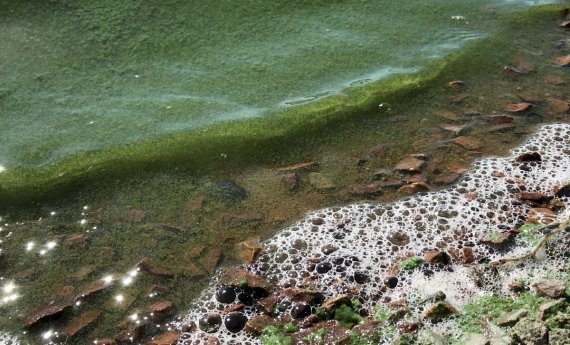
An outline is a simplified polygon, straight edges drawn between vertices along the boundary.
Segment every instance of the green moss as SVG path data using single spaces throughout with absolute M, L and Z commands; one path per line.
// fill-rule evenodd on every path
M 372 340 L 366 337 L 364 337 L 355 333 L 356 332 L 351 332 L 351 345 L 371 345 L 377 343 Z
M 377 305 L 375 309 L 374 320 L 382 322 L 387 322 L 390 317 L 393 313 L 393 311 L 380 305 Z
M 320 329 L 310 334 L 303 338 L 303 340 L 312 345 L 325 345 L 325 340 L 324 338 L 327 332 L 327 328 L 320 328 Z
M 280 327 L 273 326 L 269 326 L 263 329 L 262 333 L 259 338 L 262 344 L 267 345 L 291 345 L 291 338 L 288 334 L 292 333 L 297 331 L 297 327 L 290 323 Z
M 526 240 L 529 244 L 533 245 L 537 244 L 540 240 L 541 238 L 540 234 L 537 233 L 537 229 L 541 227 L 543 225 L 537 224 L 526 223 L 519 227 L 518 232 L 519 230 L 519 235 Z
M 495 295 L 488 296 L 469 304 L 465 305 L 462 314 L 457 320 L 458 326 L 464 331 L 472 333 L 482 333 L 481 326 L 481 320 L 486 319 L 496 323 L 497 319 L 502 315 L 506 313 L 517 309 L 524 308 L 529 310 L 529 317 L 535 317 L 538 305 L 546 299 L 533 293 L 525 292 L 514 298 L 506 297 Z
M 399 268 L 403 270 L 407 270 L 410 271 L 415 269 L 419 267 L 424 262 L 422 258 L 415 256 L 403 260 L 398 263 Z
M 354 311 L 350 306 L 346 305 L 342 305 L 335 310 L 334 319 L 338 321 L 346 327 L 351 328 L 355 326 L 355 325 L 364 321 L 364 318 Z

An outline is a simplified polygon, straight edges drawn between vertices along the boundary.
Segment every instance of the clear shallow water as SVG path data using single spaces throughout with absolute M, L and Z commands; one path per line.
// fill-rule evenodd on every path
M 104 149 L 163 136 L 169 133 L 193 130 L 226 121 L 268 116 L 293 105 L 306 103 L 339 92 L 350 86 L 360 86 L 398 74 L 414 73 L 427 67 L 430 61 L 443 58 L 472 40 L 484 37 L 497 20 L 497 14 L 524 8 L 538 2 L 516 1 L 372 1 L 362 0 L 340 1 L 295 1 L 282 4 L 266 1 L 248 2 L 242 5 L 226 0 L 204 2 L 168 1 L 132 1 L 128 3 L 59 0 L 46 3 L 0 1 L 0 116 L 2 120 L 0 131 L 0 165 L 6 168 L 43 166 L 80 152 Z M 481 9 L 494 8 L 496 12 Z

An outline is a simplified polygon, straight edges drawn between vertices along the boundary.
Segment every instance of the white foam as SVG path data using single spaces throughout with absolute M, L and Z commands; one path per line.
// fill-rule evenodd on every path
M 529 251 L 532 246 L 518 235 L 505 249 L 479 243 L 478 238 L 487 232 L 513 229 L 522 223 L 531 209 L 529 205 L 519 202 L 518 195 L 521 191 L 541 192 L 551 195 L 555 187 L 570 180 L 570 125 L 554 124 L 543 127 L 507 158 L 490 157 L 475 162 L 472 170 L 455 186 L 445 190 L 407 198 L 391 204 L 353 204 L 336 208 L 327 208 L 308 213 L 306 217 L 290 227 L 284 229 L 265 243 L 265 250 L 255 264 L 246 267 L 249 271 L 265 276 L 275 287 L 289 287 L 310 288 L 324 293 L 326 297 L 345 293 L 364 298 L 364 307 L 371 311 L 382 300 L 403 298 L 416 299 L 443 290 L 449 302 L 458 307 L 492 292 L 506 293 L 506 282 L 513 278 L 553 274 L 550 269 L 568 248 L 568 237 L 548 246 L 548 260 L 527 262 L 523 267 L 510 265 L 492 272 L 483 271 L 477 276 L 470 267 L 461 265 L 456 259 L 450 266 L 432 266 L 410 272 L 398 273 L 399 280 L 397 289 L 387 289 L 382 282 L 401 259 L 410 255 L 423 257 L 427 250 L 439 248 L 449 253 L 467 246 L 472 248 L 478 261 L 487 262 L 507 256 L 518 256 Z M 182 324 L 197 321 L 204 313 L 218 313 L 225 306 L 214 299 L 216 285 L 215 279 L 197 300 Z M 244 331 L 233 335 L 222 327 L 213 334 L 224 344 L 260 344 L 259 340 Z M 331 262 L 336 258 L 344 258 L 343 264 L 333 264 L 331 270 L 323 274 L 316 273 L 313 266 L 318 262 Z M 517 162 L 514 158 L 526 152 L 539 152 L 542 158 L 541 162 Z M 200 332 L 185 335 L 180 343 L 191 344 L 200 336 Z M 396 245 L 389 241 L 396 232 L 406 239 L 404 245 Z M 244 313 L 248 318 L 260 313 L 252 306 L 245 309 Z M 324 245 L 336 246 L 337 250 L 327 255 L 321 251 Z M 355 273 L 364 273 L 367 277 L 366 281 L 355 282 Z M 570 216 L 570 210 L 565 209 L 557 215 L 558 220 Z M 439 325 L 438 327 L 453 332 L 452 327 Z M 430 270 L 431 276 L 426 276 L 422 270 Z M 568 200 L 564 199 L 560 203 L 565 205 Z

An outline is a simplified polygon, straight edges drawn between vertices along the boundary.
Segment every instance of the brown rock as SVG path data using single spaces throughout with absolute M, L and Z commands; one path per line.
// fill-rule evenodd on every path
M 399 162 L 396 166 L 395 169 L 399 171 L 417 173 L 421 171 L 425 164 L 425 162 L 426 161 L 411 157 L 407 157 Z
M 391 189 L 398 188 L 405 184 L 403 180 L 394 178 L 395 179 L 389 179 L 383 180 L 376 184 L 375 185 L 379 186 L 382 188 L 386 188 Z
M 506 111 L 513 113 L 519 113 L 524 112 L 528 110 L 532 107 L 532 104 L 530 103 L 523 102 L 519 103 L 511 103 L 507 104 L 506 109 Z
M 444 130 L 451 132 L 455 134 L 459 134 L 464 133 L 472 129 L 472 126 L 470 125 L 440 125 L 439 127 Z
M 278 172 L 287 174 L 290 173 L 300 173 L 304 172 L 311 171 L 317 168 L 318 164 L 315 162 L 307 162 L 305 163 L 300 163 L 291 165 L 277 169 Z
M 482 117 L 483 120 L 487 122 L 492 124 L 496 124 L 509 123 L 513 121 L 515 119 L 511 116 L 507 115 L 491 115 L 493 116 L 488 116 Z
M 485 130 L 489 133 L 499 132 L 504 131 L 510 130 L 515 128 L 516 126 L 513 124 L 507 123 L 503 123 L 505 124 L 500 124 L 489 127 Z
M 545 296 L 552 298 L 559 298 L 565 296 L 565 285 L 563 282 L 543 279 L 531 284 L 531 287 L 535 290 L 538 295 Z
M 539 95 L 534 93 L 532 93 L 528 92 L 518 93 L 517 97 L 521 99 L 522 101 L 534 104 L 538 104 L 542 102 L 542 101 Z
M 224 273 L 220 279 L 220 283 L 225 284 L 232 284 L 236 286 L 239 286 L 246 283 L 248 287 L 253 288 L 260 288 L 264 290 L 269 291 L 270 289 L 270 285 L 265 279 L 258 275 L 256 275 L 243 269 L 235 269 Z
M 178 332 L 168 332 L 162 334 L 147 342 L 147 345 L 173 345 L 177 344 L 177 343 L 180 338 L 182 334 Z
M 225 307 L 222 311 L 222 314 L 228 314 L 234 312 L 242 311 L 245 307 L 245 305 L 241 303 L 235 303 Z
M 98 339 L 94 340 L 94 344 L 97 345 L 116 345 L 117 343 L 114 339 L 104 338 L 102 339 Z
M 451 173 L 449 174 L 441 175 L 435 178 L 434 183 L 437 185 L 445 185 L 450 184 L 454 182 L 461 177 L 461 175 L 456 173 Z
M 260 241 L 260 237 L 256 236 L 245 241 L 239 243 L 235 245 L 237 256 L 243 262 L 247 264 L 251 264 L 255 262 L 257 255 L 263 248 Z
M 549 106 L 554 112 L 559 113 L 568 113 L 570 110 L 570 103 L 567 102 L 559 99 L 553 98 L 549 97 L 551 98 L 547 98 L 547 102 Z
M 479 149 L 483 147 L 483 143 L 479 140 L 473 137 L 461 136 L 456 138 L 452 141 L 458 145 L 466 149 L 471 150 L 475 150 Z
M 554 60 L 554 63 L 559 66 L 569 66 L 570 64 L 570 55 L 566 55 L 568 56 L 559 57 Z
M 461 251 L 462 257 L 462 263 L 465 264 L 470 264 L 476 261 L 474 260 L 476 259 L 472 248 L 468 247 L 463 247 Z
M 372 341 L 376 341 L 380 340 L 380 333 L 377 331 L 382 328 L 383 324 L 378 321 L 367 319 L 364 323 L 356 325 L 351 330 L 358 335 L 371 339 Z
M 322 343 L 330 345 L 347 345 L 351 344 L 351 332 L 340 324 L 337 320 L 330 320 L 321 322 L 309 328 L 300 331 L 292 335 L 292 344 L 304 344 L 304 339 L 311 334 L 316 332 L 323 328 L 327 330 L 322 337 Z
M 163 268 L 158 267 L 151 264 L 148 258 L 147 259 L 146 257 L 141 260 L 137 266 L 137 267 L 140 271 L 147 272 L 155 276 L 162 277 L 173 277 L 174 273 Z
M 211 248 L 200 260 L 200 262 L 204 268 L 210 275 L 213 274 L 217 266 L 220 259 L 222 253 L 222 249 L 220 248 Z
M 451 260 L 450 256 L 446 252 L 437 250 L 429 250 L 425 253 L 424 257 L 424 261 L 425 261 L 430 264 L 442 263 L 443 264 L 449 264 Z
M 562 28 L 566 28 L 566 29 L 570 28 L 570 21 L 566 21 L 562 22 L 559 26 Z
M 307 289 L 297 288 L 285 288 L 280 291 L 280 295 L 294 302 L 303 302 L 309 304 L 315 300 L 323 296 L 321 292 L 318 292 Z
M 541 157 L 540 153 L 536 152 L 528 152 L 517 156 L 515 160 L 518 162 L 540 161 L 542 160 Z
M 237 226 L 245 224 L 255 223 L 259 223 L 263 220 L 262 216 L 256 213 L 248 213 L 234 214 L 227 213 L 222 216 L 222 221 L 227 224 L 231 226 Z
M 75 273 L 73 277 L 78 280 L 81 280 L 85 278 L 95 271 L 97 268 L 93 265 L 90 265 L 82 267 L 79 271 L 78 271 Z
M 551 197 L 543 193 L 539 192 L 521 192 L 519 195 L 519 199 L 525 201 L 542 202 L 547 201 L 552 198 Z
M 371 197 L 379 195 L 383 193 L 382 182 L 373 182 L 375 183 L 364 185 L 357 184 L 349 186 L 347 190 L 349 194 L 356 196 L 367 197 Z
M 76 291 L 74 286 L 67 285 L 69 286 L 64 286 L 58 289 L 52 297 L 53 300 L 62 300 L 67 301 L 67 300 L 71 301 L 75 295 Z
M 245 326 L 245 330 L 257 336 L 261 334 L 264 328 L 271 325 L 279 327 L 289 322 L 287 318 L 276 319 L 266 315 L 259 315 L 253 317 L 247 321 Z
M 513 326 L 521 319 L 528 314 L 528 310 L 524 309 L 518 309 L 501 315 L 497 321 L 498 325 L 504 327 L 509 327 Z
M 505 244 L 513 237 L 513 233 L 511 232 L 495 232 L 489 231 L 482 235 L 479 239 L 480 243 L 497 245 L 501 245 Z
M 98 310 L 92 310 L 83 313 L 76 317 L 71 320 L 68 325 L 63 328 L 63 331 L 67 336 L 72 337 L 79 333 L 83 330 L 89 326 L 98 319 L 102 312 Z
M 152 314 L 159 314 L 166 315 L 173 311 L 174 307 L 174 306 L 173 302 L 166 300 L 162 301 L 159 301 L 149 306 L 145 311 L 145 313 Z
M 423 317 L 429 319 L 439 319 L 444 318 L 451 315 L 455 315 L 459 313 L 457 309 L 450 304 L 444 301 L 439 301 L 434 304 L 425 310 L 422 314 Z
M 70 303 L 58 303 L 60 304 L 55 304 L 43 307 L 33 312 L 27 317 L 24 320 L 24 327 L 29 328 L 34 326 L 40 322 L 48 319 L 55 318 L 59 316 L 66 311 L 71 308 L 72 304 Z
M 408 176 L 404 177 L 403 181 L 404 181 L 407 183 L 427 183 L 427 177 L 423 174 L 415 174 Z
M 274 295 L 270 295 L 262 299 L 257 302 L 257 306 L 265 313 L 271 315 L 274 311 L 278 301 L 278 296 Z
M 323 304 L 322 305 L 325 311 L 332 314 L 336 308 L 337 309 L 340 306 L 344 304 L 348 304 L 349 305 L 351 304 L 351 300 L 349 296 L 344 294 L 340 294 L 342 295 L 338 295 L 331 297 L 327 298 Z
M 423 183 L 410 183 L 412 184 L 407 184 L 403 186 L 398 189 L 398 192 L 405 194 L 412 194 L 420 192 L 426 192 L 430 191 L 430 187 L 427 184 Z
M 80 292 L 74 299 L 76 301 L 98 294 L 102 292 L 110 286 L 110 283 L 106 282 L 102 280 L 98 280 L 92 283 Z
M 459 80 L 455 80 L 447 83 L 448 86 L 454 89 L 458 89 L 463 88 L 467 85 L 466 84 L 464 81 Z
M 398 325 L 396 326 L 398 330 L 401 334 L 411 334 L 416 333 L 421 326 L 420 322 L 414 321 L 403 321 L 396 324 Z
M 67 236 L 63 242 L 64 245 L 69 246 L 81 246 L 85 245 L 88 241 L 88 236 L 84 234 L 75 234 L 77 235 L 72 235 L 68 237 Z
M 300 181 L 300 176 L 296 173 L 289 173 L 282 176 L 281 180 L 283 184 L 289 191 L 293 191 L 297 189 L 299 187 Z

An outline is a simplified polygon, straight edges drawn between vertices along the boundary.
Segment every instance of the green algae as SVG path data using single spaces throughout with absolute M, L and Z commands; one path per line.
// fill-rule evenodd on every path
M 535 317 L 537 311 L 538 305 L 547 299 L 530 292 L 524 292 L 513 298 L 496 295 L 492 295 L 484 297 L 472 303 L 466 304 L 463 309 L 462 313 L 456 322 L 459 328 L 464 331 L 470 333 L 482 333 L 482 320 L 487 319 L 495 324 L 498 318 L 505 313 L 518 309 L 524 308 L 529 310 L 529 317 Z
M 259 338 L 262 344 L 267 345 L 291 345 L 291 338 L 288 334 L 294 333 L 298 328 L 291 323 L 280 327 L 274 326 L 268 326 L 263 329 L 262 333 Z
M 458 53 L 433 63 L 417 74 L 396 76 L 386 80 L 370 83 L 363 87 L 350 87 L 341 94 L 335 94 L 309 103 L 281 109 L 265 117 L 223 124 L 207 125 L 199 131 L 188 131 L 171 134 L 103 150 L 90 150 L 36 168 L 10 167 L 0 175 L 1 199 L 6 204 L 53 194 L 64 194 L 90 181 L 103 179 L 108 176 L 127 176 L 139 171 L 156 171 L 175 168 L 209 171 L 231 163 L 243 166 L 254 163 L 277 162 L 287 151 L 296 150 L 310 137 L 318 133 L 333 131 L 340 124 L 359 117 L 379 116 L 377 109 L 378 103 L 389 103 L 395 112 L 403 101 L 448 78 L 483 72 L 495 68 L 512 53 L 503 47 L 508 47 L 510 35 L 525 25 L 525 29 L 537 27 L 537 17 L 552 14 L 559 5 L 533 10 L 529 13 L 505 18 L 502 26 L 486 40 L 475 43 Z M 147 37 L 151 35 L 138 19 L 127 31 L 114 32 L 111 28 L 134 18 L 124 14 L 142 10 L 140 3 L 124 4 L 118 9 L 100 4 L 83 7 L 73 2 L 55 2 L 51 4 L 70 14 L 81 10 L 78 20 L 90 19 L 81 34 L 86 34 L 85 44 L 78 48 L 88 61 L 98 62 L 106 60 L 111 52 L 119 50 L 132 57 L 137 52 L 156 48 Z M 122 67 L 112 66 L 119 73 L 134 74 L 128 64 Z M 161 44 L 168 51 L 175 48 L 175 39 Z M 99 22 L 94 18 L 109 17 L 108 21 Z M 35 73 L 38 79 L 45 80 L 46 76 Z M 46 145 L 41 150 L 50 150 L 50 145 Z M 158 57 L 164 58 L 159 51 Z M 26 7 L 26 3 L 17 6 Z
M 343 304 L 335 310 L 334 319 L 340 322 L 344 327 L 351 328 L 360 323 L 364 321 L 364 318 L 357 313 L 353 308 L 345 304 Z
M 415 269 L 421 266 L 424 262 L 425 261 L 421 258 L 416 256 L 408 258 L 407 258 L 403 260 L 398 263 L 398 267 L 401 269 L 410 271 Z

